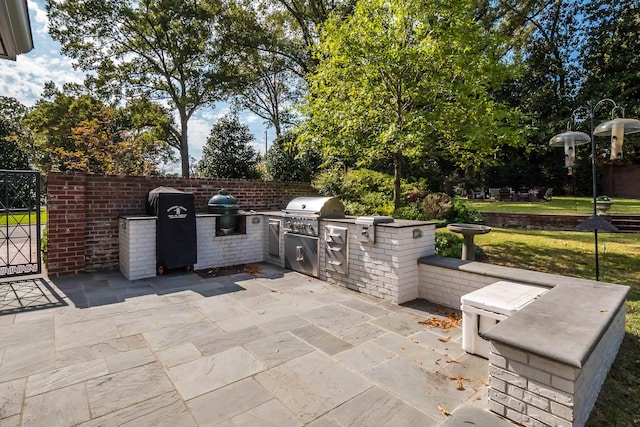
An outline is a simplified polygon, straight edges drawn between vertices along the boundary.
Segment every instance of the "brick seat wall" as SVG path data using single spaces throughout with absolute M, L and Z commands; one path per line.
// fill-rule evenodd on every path
M 491 352 L 489 358 L 489 409 L 521 425 L 583 426 L 587 420 L 608 372 L 614 360 L 625 333 L 625 299 L 630 287 L 594 281 L 437 256 L 430 256 L 419 259 L 420 280 L 419 297 L 459 310 L 461 296 L 500 280 L 547 287 L 551 290 L 484 333 L 491 342 Z

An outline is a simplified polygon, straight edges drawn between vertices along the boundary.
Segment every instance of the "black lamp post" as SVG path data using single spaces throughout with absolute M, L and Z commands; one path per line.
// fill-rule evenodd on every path
M 625 134 L 630 134 L 640 132 L 640 121 L 635 119 L 624 119 L 624 110 L 608 97 L 599 101 L 594 106 L 593 102 L 588 102 L 586 107 L 580 107 L 572 112 L 571 121 L 576 112 L 584 108 L 589 112 L 590 126 L 590 135 L 580 132 L 570 132 L 570 120 L 567 132 L 554 136 L 550 141 L 551 146 L 565 146 L 566 165 L 571 173 L 572 159 L 566 157 L 573 155 L 575 159 L 575 146 L 591 142 L 592 189 L 593 197 L 593 215 L 578 225 L 576 231 L 594 231 L 595 253 L 595 268 L 596 280 L 599 280 L 598 231 L 608 232 L 617 231 L 617 228 L 597 214 L 596 153 L 595 136 L 611 136 L 612 145 L 611 160 L 622 159 L 622 146 Z M 594 120 L 595 110 L 604 102 L 611 102 L 614 106 L 611 112 L 612 120 L 601 124 L 594 128 Z M 621 110 L 623 118 L 612 118 L 616 110 Z

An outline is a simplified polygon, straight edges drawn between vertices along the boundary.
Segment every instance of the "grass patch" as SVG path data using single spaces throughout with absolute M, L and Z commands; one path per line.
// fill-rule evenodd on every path
M 14 225 L 18 224 L 25 225 L 32 224 L 36 224 L 36 213 L 32 212 L 29 214 L 18 212 L 14 212 L 8 215 L 4 214 L 0 214 L 0 226 Z M 43 207 L 40 212 L 40 219 L 42 224 L 45 224 L 47 221 L 47 210 Z
M 593 198 L 577 197 L 555 197 L 549 202 L 540 201 L 538 202 L 514 202 L 468 201 L 469 205 L 481 212 L 511 213 L 566 214 L 593 214 Z M 613 215 L 618 214 L 635 214 L 640 215 L 640 200 L 636 199 L 613 199 L 614 203 L 608 213 Z
M 618 426 L 640 426 L 640 346 L 640 261 L 640 234 L 599 233 L 600 276 L 602 281 L 630 286 L 631 290 L 627 302 L 626 333 L 619 352 L 602 389 L 587 425 L 593 427 L 605 425 Z M 476 236 L 475 241 L 484 251 L 487 263 L 588 279 L 595 279 L 594 242 L 593 233 L 493 228 L 491 233 Z M 436 234 L 451 233 L 445 229 L 437 229 Z M 604 244 L 607 250 L 604 254 Z

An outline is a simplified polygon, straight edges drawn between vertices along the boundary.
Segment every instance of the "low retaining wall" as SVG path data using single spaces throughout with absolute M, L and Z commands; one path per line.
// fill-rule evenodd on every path
M 500 280 L 504 280 L 552 288 L 548 292 L 487 331 L 484 335 L 492 344 L 489 359 L 489 409 L 519 424 L 530 425 L 583 426 L 587 420 L 608 372 L 614 360 L 625 333 L 625 299 L 630 287 L 587 280 L 435 256 L 420 258 L 420 297 L 454 308 L 460 308 L 460 296 Z
M 588 215 L 531 214 L 511 213 L 487 213 L 482 213 L 484 220 L 484 224 L 494 227 L 508 228 L 511 227 L 516 228 L 570 231 L 575 231 L 575 227 L 581 222 L 588 218 Z

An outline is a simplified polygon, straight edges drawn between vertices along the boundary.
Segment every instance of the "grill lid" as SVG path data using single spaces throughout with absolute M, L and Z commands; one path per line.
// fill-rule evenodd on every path
M 334 197 L 297 197 L 290 201 L 284 211 L 289 214 L 317 215 L 322 218 L 344 218 L 344 205 L 340 200 Z

